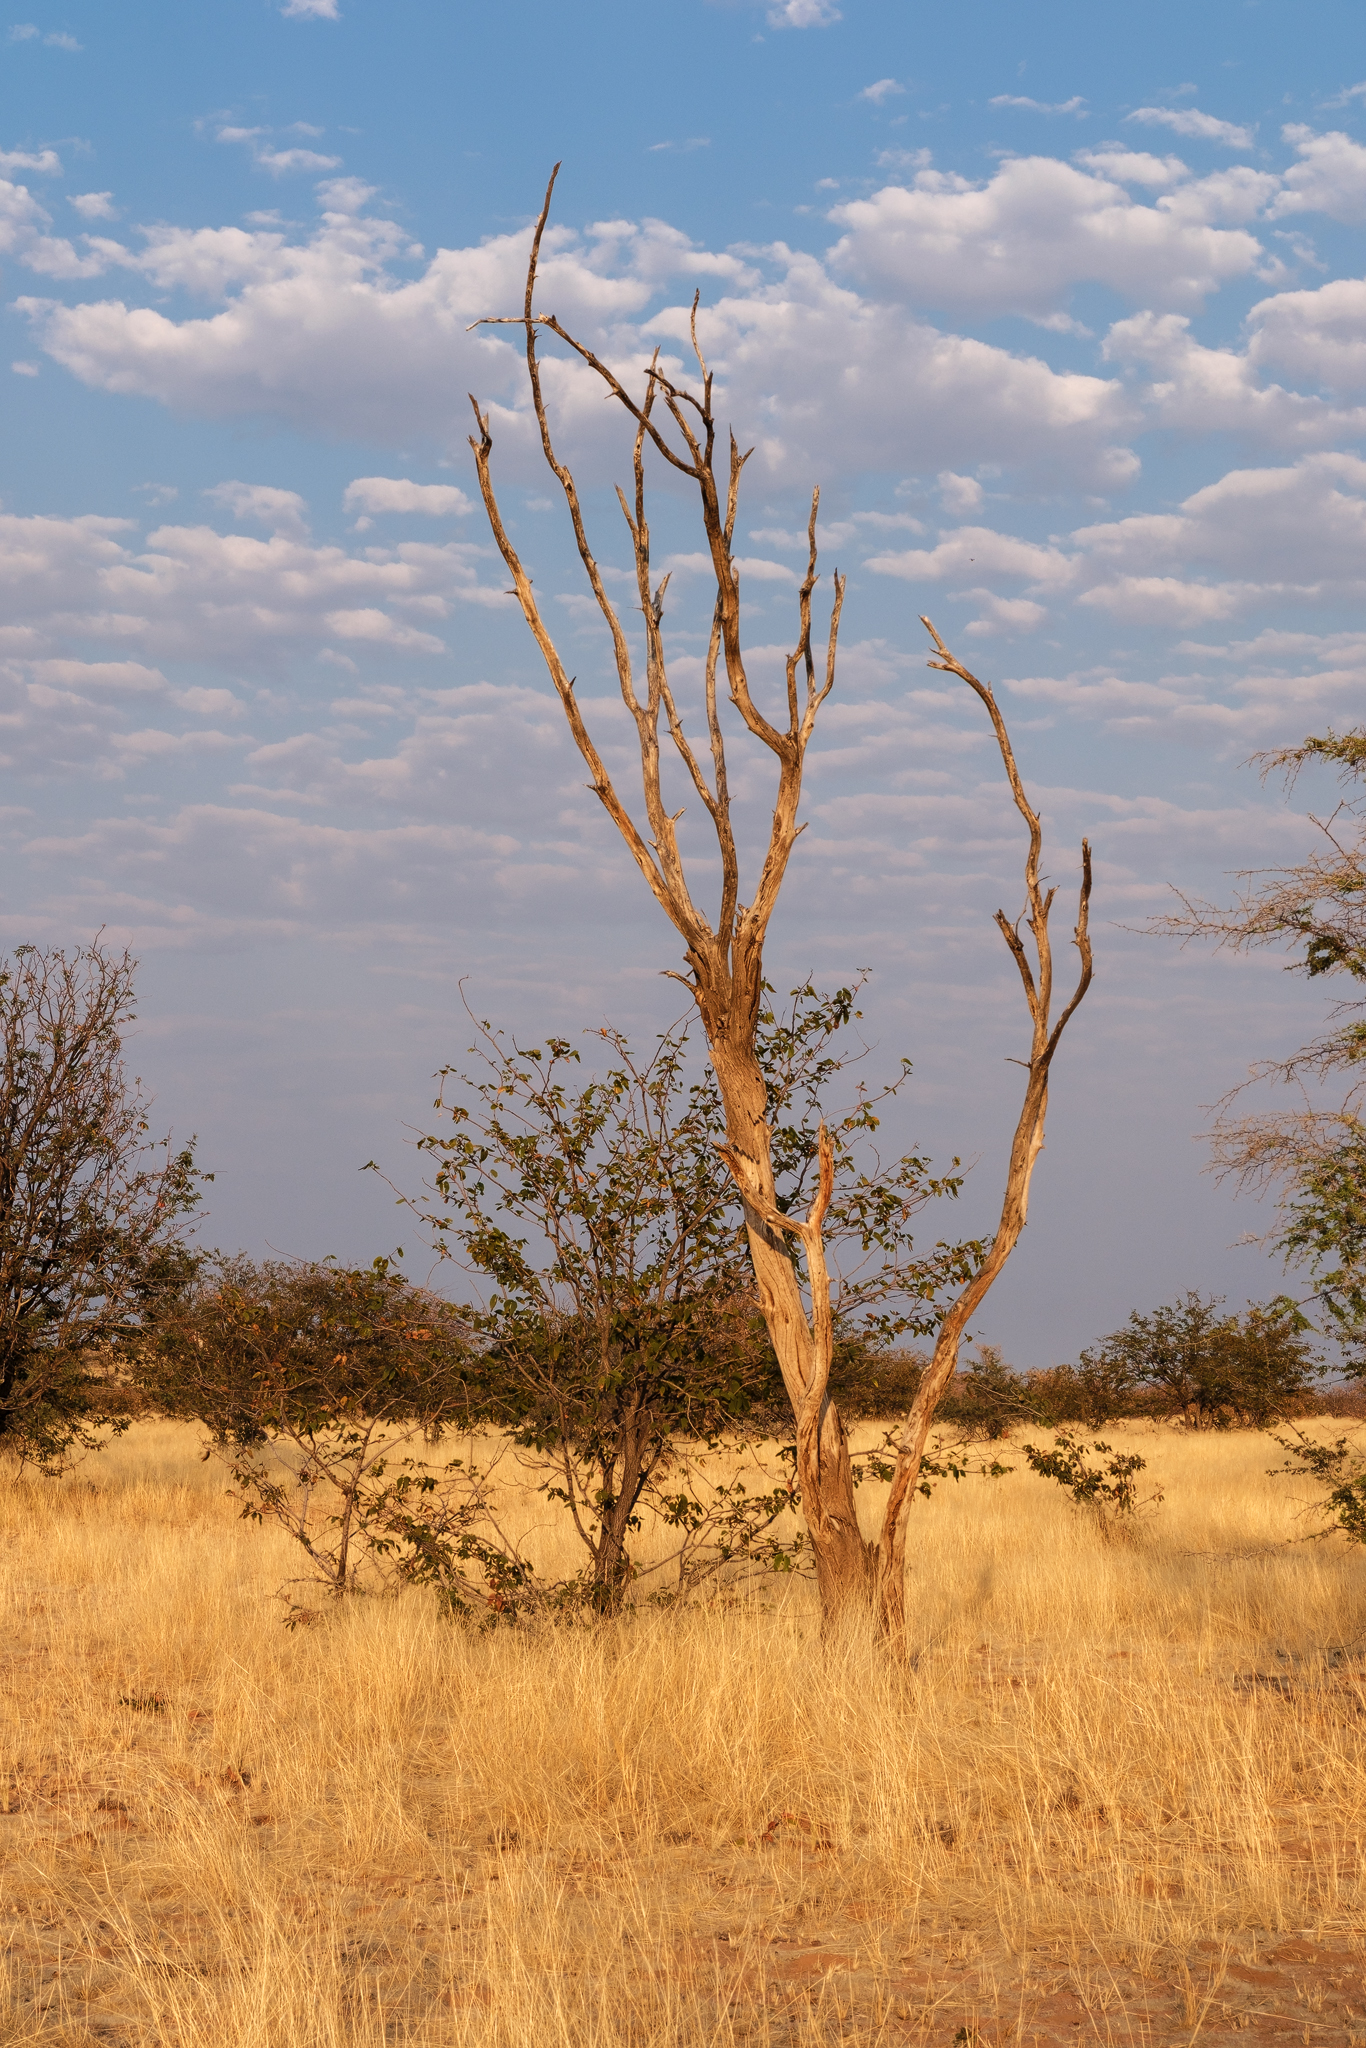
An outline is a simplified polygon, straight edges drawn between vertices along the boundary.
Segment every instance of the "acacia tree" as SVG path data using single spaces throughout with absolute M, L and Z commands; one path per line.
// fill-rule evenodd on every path
M 1211 1134 L 1215 1169 L 1251 1190 L 1276 1190 L 1285 1223 L 1272 1239 L 1289 1264 L 1307 1265 L 1316 1297 L 1337 1334 L 1356 1351 L 1355 1370 L 1366 1369 L 1366 1120 L 1362 1119 L 1366 1085 L 1366 1007 L 1359 997 L 1337 1003 L 1331 1027 L 1284 1059 L 1255 1065 L 1248 1081 L 1274 1080 L 1290 1086 L 1298 1099 L 1282 1110 L 1245 1113 L 1244 1082 L 1221 1102 Z M 1155 921 L 1155 930 L 1236 952 L 1281 946 L 1292 952 L 1291 967 L 1313 981 L 1328 975 L 1366 983 L 1366 838 L 1362 785 L 1366 775 L 1366 730 L 1307 737 L 1301 745 L 1255 757 L 1265 776 L 1280 770 L 1291 786 L 1305 767 L 1321 764 L 1336 768 L 1346 792 L 1327 819 L 1314 818 L 1321 841 L 1309 859 L 1288 869 L 1242 872 L 1235 902 L 1224 906 L 1181 896 L 1181 912 Z M 1325 1101 L 1315 1088 L 1345 1075 L 1349 1083 L 1340 1102 Z
M 137 1347 L 159 1305 L 185 1285 L 196 1265 L 181 1231 L 199 1196 L 192 1150 L 150 1145 L 146 1101 L 124 1070 L 122 1035 L 133 1014 L 135 962 L 96 945 L 67 952 L 20 945 L 0 968 L 0 1448 L 51 1468 L 71 1449 L 94 1444 L 103 1415 L 101 1387 Z
M 475 323 L 523 328 L 531 399 L 544 457 L 564 496 L 579 558 L 611 641 L 618 684 L 638 739 L 646 826 L 643 832 L 623 803 L 584 719 L 574 686 L 501 513 L 493 481 L 490 421 L 471 394 L 478 432 L 471 440 L 483 504 L 524 618 L 537 643 L 598 796 L 657 901 L 683 939 L 687 986 L 703 1023 L 725 1119 L 725 1158 L 742 1200 L 759 1302 L 796 1418 L 798 1477 L 827 1622 L 874 1594 L 883 1628 L 896 1637 L 903 1627 L 907 1524 L 934 1407 L 953 1374 L 964 1328 L 999 1273 L 1024 1227 L 1030 1178 L 1042 1144 L 1050 1067 L 1063 1029 L 1090 984 L 1091 960 L 1087 921 L 1091 876 L 1086 842 L 1076 938 L 1082 965 L 1076 991 L 1054 1024 L 1049 913 L 1055 893 L 1040 880 L 1041 825 L 1025 794 L 993 692 L 955 659 L 929 624 L 936 666 L 962 678 L 987 708 L 1015 803 L 1029 828 L 1024 921 L 1035 949 L 1032 964 L 1016 922 L 997 916 L 1022 977 L 1033 1026 L 1024 1102 L 1012 1142 L 1002 1214 L 990 1250 L 945 1315 L 898 1451 L 887 1512 L 876 1544 L 866 1542 L 859 1527 L 847 1433 L 828 1389 L 834 1334 L 823 1233 L 834 1192 L 834 1155 L 827 1132 L 819 1138 L 817 1182 L 805 1220 L 777 1206 L 767 1090 L 755 1043 L 764 989 L 763 946 L 798 834 L 805 759 L 821 707 L 833 689 L 845 580 L 838 572 L 820 661 L 813 640 L 812 603 L 817 577 L 818 488 L 810 501 L 807 569 L 799 590 L 796 646 L 786 660 L 785 717 L 767 718 L 752 695 L 741 640 L 740 572 L 732 553 L 742 473 L 746 460 L 731 430 L 723 475 L 719 475 L 713 377 L 698 341 L 696 296 L 690 330 L 701 390 L 676 383 L 653 355 L 637 398 L 606 363 L 534 303 L 540 249 L 559 165 L 555 167 L 533 232 L 522 313 Z M 554 335 L 587 367 L 634 422 L 633 495 L 616 492 L 630 538 L 645 645 L 643 692 L 623 622 L 609 596 L 574 477 L 556 452 L 537 357 L 540 336 Z M 654 581 L 645 484 L 646 449 L 693 485 L 716 591 L 702 684 L 712 779 L 689 738 L 669 679 L 663 623 L 667 577 Z M 744 730 L 770 753 L 777 773 L 771 827 L 760 871 L 743 898 L 718 695 L 718 669 Z M 695 902 L 661 777 L 661 722 L 715 834 L 722 884 L 714 920 Z M 788 1249 L 794 1236 L 804 1256 L 806 1291 Z

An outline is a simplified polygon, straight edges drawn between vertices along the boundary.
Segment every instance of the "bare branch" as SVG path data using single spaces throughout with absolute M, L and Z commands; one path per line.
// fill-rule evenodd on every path
M 1013 1137 L 998 1228 L 985 1258 L 942 1320 L 932 1362 L 922 1378 L 899 1445 L 879 1548 L 879 1605 L 884 1627 L 896 1639 L 904 1629 L 904 1581 L 908 1512 L 918 1484 L 925 1443 L 936 1407 L 956 1368 L 963 1331 L 999 1275 L 1025 1227 L 1032 1173 L 1043 1144 L 1051 1064 L 1063 1031 L 1091 984 L 1093 968 L 1088 922 L 1092 872 L 1089 842 L 1082 844 L 1082 878 L 1074 937 L 1080 960 L 1079 978 L 1071 1000 L 1050 1030 L 1052 967 L 1048 920 L 1055 893 L 1040 886 L 1041 823 L 1024 790 L 1005 723 L 991 689 L 954 657 L 928 619 L 923 619 L 937 653 L 928 666 L 960 676 L 987 707 L 1012 795 L 1029 833 L 1025 867 L 1026 906 L 1023 917 L 1035 945 L 1036 972 L 1017 929 L 999 910 L 995 917 L 1020 970 L 1033 1028 L 1024 1097 Z

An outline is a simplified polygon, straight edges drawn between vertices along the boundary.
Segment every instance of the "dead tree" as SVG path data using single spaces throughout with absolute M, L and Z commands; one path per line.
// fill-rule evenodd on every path
M 1012 1152 L 1002 1226 L 981 1270 L 950 1309 L 897 1459 L 892 1496 L 880 1540 L 869 1544 L 859 1529 L 846 1429 L 828 1392 L 832 1332 L 821 1223 L 830 1198 L 827 1142 L 816 1197 L 804 1223 L 777 1208 L 764 1078 L 754 1048 L 763 991 L 763 945 L 796 840 L 805 757 L 821 706 L 833 688 L 845 579 L 837 572 L 821 665 L 813 648 L 812 599 L 816 583 L 818 490 L 813 491 L 795 649 L 786 660 L 786 723 L 771 723 L 753 701 L 741 647 L 739 574 L 732 551 L 744 455 L 730 432 L 724 485 L 718 478 L 713 379 L 698 341 L 696 296 L 690 332 L 701 381 L 701 396 L 672 381 L 654 354 L 638 401 L 607 364 L 534 303 L 540 249 L 559 165 L 555 166 L 534 231 L 522 313 L 475 323 L 523 328 L 531 398 L 545 459 L 562 490 L 588 584 L 611 638 L 618 683 L 637 732 L 648 835 L 639 829 L 621 800 L 582 716 L 575 689 L 501 515 L 492 481 L 489 419 L 471 396 L 479 433 L 471 439 L 484 507 L 524 616 L 539 648 L 598 796 L 661 907 L 684 941 L 687 985 L 703 1023 L 727 1123 L 724 1155 L 742 1199 L 759 1300 L 798 1425 L 798 1476 L 826 1621 L 874 1597 L 885 1628 L 900 1633 L 907 1519 L 933 1408 L 954 1369 L 961 1334 L 1023 1229 L 1030 1174 L 1042 1142 L 1048 1071 L 1058 1038 L 1091 977 L 1086 925 L 1088 853 L 1077 936 L 1083 959 L 1083 980 L 1058 1025 L 1048 1028 L 1052 981 L 1047 925 L 1052 896 L 1039 882 L 1040 823 L 1024 797 L 1003 721 L 990 691 L 956 662 L 935 634 L 938 662 L 970 683 L 988 708 L 1016 801 L 1031 828 L 1025 915 L 1037 950 L 1038 972 L 1031 970 L 1015 926 L 997 913 L 1023 975 L 1034 1024 L 1026 1099 Z M 638 684 L 628 640 L 590 543 L 576 482 L 554 447 L 536 352 L 540 332 L 554 334 L 595 374 L 635 422 L 632 501 L 616 491 L 631 539 L 645 642 L 644 689 Z M 645 496 L 646 447 L 695 485 L 716 591 L 703 681 L 712 781 L 685 731 L 668 678 L 662 627 L 667 576 L 654 584 Z M 767 849 L 750 901 L 742 901 L 718 695 L 718 667 L 723 665 L 728 695 L 746 730 L 774 756 L 778 782 Z M 721 868 L 720 900 L 714 924 L 693 900 L 661 777 L 660 720 L 714 829 Z M 795 1235 L 806 1257 L 810 1310 L 785 1240 Z

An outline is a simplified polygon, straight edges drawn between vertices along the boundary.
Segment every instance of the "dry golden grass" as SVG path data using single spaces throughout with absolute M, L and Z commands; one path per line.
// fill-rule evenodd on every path
M 1131 1430 L 1168 1498 L 1138 1543 L 1114 1545 L 1030 1473 L 945 1486 L 917 1509 L 913 1668 L 895 1669 L 862 1637 L 822 1644 L 808 1588 L 789 1581 L 682 1615 L 643 1611 L 606 1628 L 480 1633 L 444 1621 L 424 1595 L 358 1601 L 313 1629 L 284 1630 L 277 1590 L 300 1567 L 279 1534 L 241 1521 L 187 1429 L 148 1424 L 59 1484 L 7 1482 L 0 1491 L 4 1682 L 0 1700 L 0 1912 L 5 1916 L 0 2042 L 163 2042 L 169 2048 L 356 2048 L 393 2042 L 578 2048 L 1040 2040 L 1170 2042 L 1269 2032 L 1308 2042 L 1366 2041 L 1361 1826 L 1366 1799 L 1366 1568 L 1339 1540 L 1308 1545 L 1266 1439 Z

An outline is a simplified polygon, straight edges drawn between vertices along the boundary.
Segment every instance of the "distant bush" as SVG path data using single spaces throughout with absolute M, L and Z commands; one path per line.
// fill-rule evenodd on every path
M 1029 1378 L 1014 1372 L 995 1345 L 982 1344 L 969 1368 L 956 1376 L 937 1412 L 937 1420 L 952 1424 L 966 1437 L 977 1440 L 999 1441 L 1017 1423 L 1044 1419 Z
M 1248 1308 L 1242 1316 L 1219 1316 L 1220 1301 L 1190 1292 L 1180 1301 L 1145 1314 L 1134 1312 L 1123 1329 L 1110 1335 L 1094 1353 L 1083 1352 L 1079 1369 L 1113 1389 L 1114 1412 L 1181 1420 L 1190 1429 L 1261 1426 L 1304 1411 L 1325 1368 L 1307 1340 L 1308 1322 L 1293 1304 L 1283 1301 Z
M 995 1441 L 1020 1424 L 1079 1425 L 1093 1431 L 1119 1419 L 1177 1420 L 1190 1428 L 1258 1427 L 1312 1412 L 1349 1416 L 1366 1415 L 1366 1386 L 1318 1387 L 1325 1369 L 1309 1341 L 1307 1323 L 1292 1304 L 1282 1301 L 1248 1308 L 1242 1315 L 1220 1315 L 1218 1301 L 1191 1293 L 1175 1304 L 1130 1316 L 1128 1324 L 1072 1363 L 1021 1373 L 1009 1367 L 997 1346 L 980 1345 L 975 1360 L 951 1382 L 937 1415 L 968 1439 Z M 832 1390 L 849 1416 L 887 1419 L 907 1412 L 925 1362 L 919 1352 L 851 1355 L 832 1375 Z
M 829 1388 L 842 1414 L 849 1420 L 889 1419 L 903 1415 L 910 1409 L 928 1359 L 923 1352 L 907 1349 L 878 1352 L 862 1342 L 842 1342 L 836 1339 Z M 790 1427 L 790 1408 L 779 1418 Z M 775 1359 L 774 1378 L 781 1394 Z

